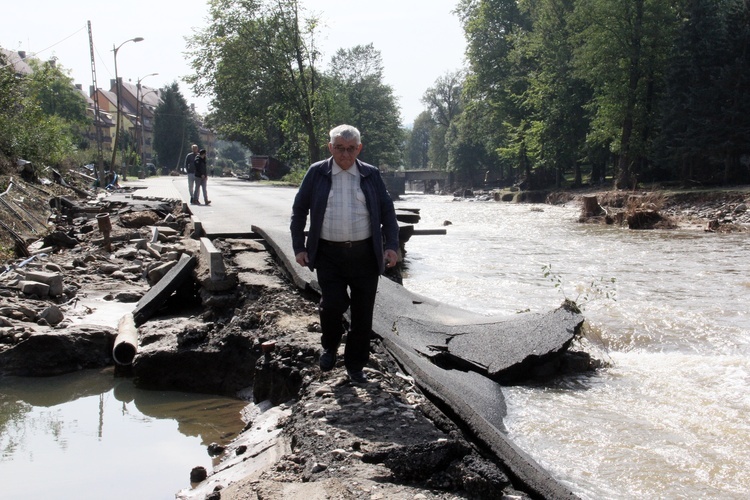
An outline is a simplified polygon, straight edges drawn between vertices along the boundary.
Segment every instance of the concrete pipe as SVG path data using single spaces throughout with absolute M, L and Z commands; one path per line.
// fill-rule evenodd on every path
M 113 350 L 113 359 L 117 364 L 127 366 L 132 363 L 137 351 L 138 339 L 138 331 L 135 322 L 134 317 L 132 313 L 128 313 L 119 320 L 118 327 L 118 334 L 116 337 Z
M 96 215 L 99 230 L 103 233 L 110 233 L 112 228 L 111 223 L 110 217 L 109 213 L 100 213 Z
M 109 213 L 100 213 L 96 215 L 98 227 L 103 236 L 103 246 L 107 251 L 111 251 L 111 241 L 110 236 L 112 227 L 110 218 Z

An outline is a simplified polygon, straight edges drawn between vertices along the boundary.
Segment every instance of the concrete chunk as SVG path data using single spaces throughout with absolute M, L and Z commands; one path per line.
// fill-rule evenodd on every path
M 18 287 L 24 294 L 29 295 L 35 295 L 39 297 L 47 297 L 49 294 L 50 286 L 46 284 L 34 281 L 23 280 L 18 283 Z
M 199 218 L 193 216 L 192 219 L 194 231 L 193 231 L 195 236 L 198 237 L 202 237 L 206 234 L 205 233 L 202 223 Z
M 49 286 L 49 295 L 56 297 L 62 295 L 63 291 L 63 278 L 62 274 L 55 272 L 33 271 L 28 271 L 26 274 L 26 280 L 43 283 Z
M 177 264 L 173 261 L 169 261 L 158 265 L 152 268 L 147 272 L 147 276 L 149 283 L 153 284 L 157 283 L 167 275 L 167 273 Z
M 201 254 L 207 263 L 211 279 L 220 280 L 226 276 L 226 269 L 223 261 L 223 257 L 221 253 L 208 238 L 200 238 L 201 250 Z

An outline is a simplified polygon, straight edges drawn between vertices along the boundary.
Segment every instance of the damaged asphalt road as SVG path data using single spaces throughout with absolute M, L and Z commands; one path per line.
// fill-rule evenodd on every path
M 390 280 L 381 279 L 375 306 L 373 330 L 382 340 L 388 350 L 425 391 L 444 405 L 482 442 L 487 446 L 530 491 L 544 498 L 575 498 L 574 493 L 553 478 L 530 457 L 507 439 L 504 430 L 505 402 L 499 382 L 511 382 L 554 371 L 562 364 L 560 357 L 579 332 L 585 318 L 579 313 L 564 306 L 545 314 L 522 314 L 512 318 L 492 319 L 414 294 Z M 319 290 L 313 273 L 294 264 L 289 233 L 276 227 L 271 229 L 253 226 L 253 230 L 262 236 L 278 255 L 297 285 Z

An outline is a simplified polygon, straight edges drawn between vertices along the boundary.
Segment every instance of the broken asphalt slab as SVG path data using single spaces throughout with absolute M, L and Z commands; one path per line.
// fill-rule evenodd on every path
M 406 337 L 414 349 L 442 366 L 476 371 L 494 380 L 505 383 L 511 383 L 518 379 L 527 378 L 531 370 L 567 348 L 583 322 L 581 315 L 564 308 L 559 308 L 547 313 L 523 314 L 516 317 L 497 319 L 482 318 L 479 322 L 456 325 L 448 325 L 430 321 L 420 321 L 407 317 L 396 317 L 392 330 L 386 334 Z

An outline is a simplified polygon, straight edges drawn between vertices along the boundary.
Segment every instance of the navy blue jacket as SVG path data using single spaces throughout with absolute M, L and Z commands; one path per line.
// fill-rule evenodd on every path
M 196 179 L 199 179 L 204 176 L 207 176 L 207 162 L 206 158 L 202 158 L 200 155 L 196 155 L 194 163 L 195 168 L 194 169 L 194 174 Z
M 329 193 L 332 185 L 332 173 L 333 159 L 329 158 L 312 165 L 307 172 L 294 199 L 290 226 L 294 253 L 308 252 L 308 267 L 314 271 L 319 242 Z M 398 237 L 399 229 L 392 200 L 388 192 L 377 167 L 355 160 L 360 174 L 360 184 L 370 216 L 373 248 L 379 265 L 380 275 L 385 271 L 384 250 L 391 249 L 397 252 L 399 248 Z M 308 213 L 310 217 L 310 226 L 306 242 L 304 231 L 307 223 Z

